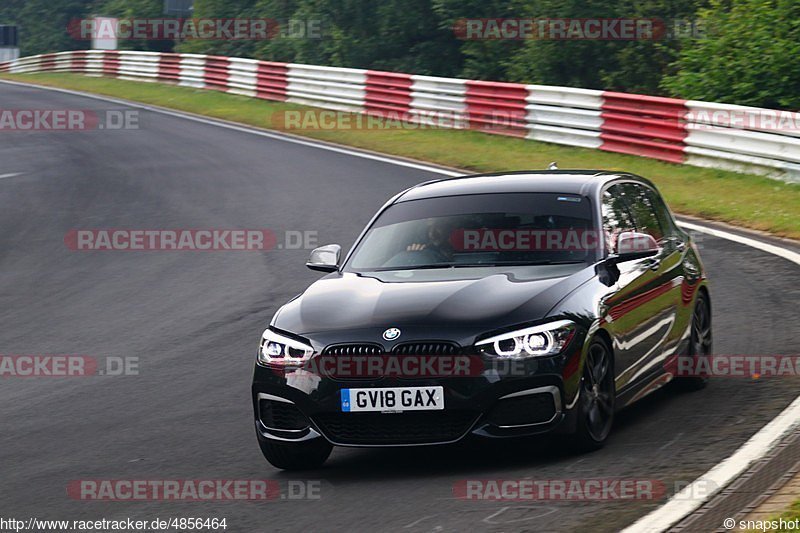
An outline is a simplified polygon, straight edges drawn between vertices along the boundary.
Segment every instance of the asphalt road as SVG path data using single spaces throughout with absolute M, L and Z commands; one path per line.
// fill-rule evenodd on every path
M 73 252 L 64 244 L 65 233 L 74 228 L 259 228 L 317 231 L 320 243 L 350 244 L 375 210 L 392 194 L 433 176 L 424 172 L 147 112 L 141 112 L 139 130 L 71 132 L 3 132 L 0 136 L 0 175 L 20 173 L 0 180 L 0 354 L 84 354 L 99 357 L 139 357 L 139 375 L 72 378 L 0 378 L 0 517 L 64 519 L 202 517 L 227 517 L 228 531 L 449 531 L 482 530 L 614 531 L 630 523 L 660 502 L 544 503 L 477 502 L 454 499 L 451 488 L 459 479 L 572 479 L 613 477 L 662 480 L 671 493 L 676 483 L 689 482 L 728 455 L 792 401 L 798 393 L 797 380 L 720 379 L 696 394 L 663 389 L 620 415 L 608 447 L 591 455 L 571 456 L 549 441 L 383 450 L 336 449 L 324 469 L 300 475 L 276 471 L 262 458 L 254 436 L 249 389 L 254 355 L 259 335 L 276 309 L 319 276 L 304 268 L 307 250 L 259 252 Z M 717 354 L 796 354 L 800 269 L 788 261 L 724 240 L 704 236 L 701 250 L 711 278 Z M 83 479 L 233 479 L 320 480 L 320 499 L 247 502 L 100 502 L 71 500 L 66 494 L 68 482 Z M 121 109 L 115 105 L 75 96 L 0 84 L 0 109 Z

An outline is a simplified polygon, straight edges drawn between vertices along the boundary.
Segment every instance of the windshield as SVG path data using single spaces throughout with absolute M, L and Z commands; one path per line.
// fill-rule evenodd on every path
M 593 263 L 596 259 L 598 247 L 591 205 L 587 198 L 569 194 L 537 193 L 502 193 L 431 198 L 397 203 L 385 210 L 370 228 L 353 253 L 345 268 L 348 272 L 374 272 L 404 270 Z

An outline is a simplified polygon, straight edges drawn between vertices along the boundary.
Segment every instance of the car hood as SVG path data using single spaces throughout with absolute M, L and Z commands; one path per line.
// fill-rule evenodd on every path
M 495 273 L 469 279 L 422 281 L 387 281 L 387 276 L 334 273 L 314 283 L 301 295 L 284 306 L 273 320 L 273 326 L 291 333 L 307 336 L 320 332 L 385 330 L 391 326 L 413 331 L 423 331 L 421 338 L 437 338 L 431 331 L 443 328 L 454 328 L 484 332 L 545 318 L 547 313 L 562 299 L 594 274 L 594 268 L 574 265 L 570 270 L 555 270 L 547 277 L 525 278 L 510 272 Z

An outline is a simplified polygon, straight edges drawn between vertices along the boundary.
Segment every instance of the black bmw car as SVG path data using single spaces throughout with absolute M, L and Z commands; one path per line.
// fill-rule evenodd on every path
M 308 468 L 322 465 L 334 446 L 398 446 L 452 443 L 471 436 L 502 438 L 555 432 L 578 450 L 597 449 L 607 440 L 616 411 L 676 378 L 692 388 L 704 386 L 703 376 L 675 377 L 670 363 L 679 357 L 698 357 L 711 353 L 711 301 L 704 270 L 691 236 L 681 230 L 651 181 L 626 173 L 591 171 L 529 171 L 442 179 L 417 185 L 395 196 L 378 211 L 344 259 L 337 244 L 314 249 L 307 267 L 329 273 L 281 308 L 263 334 L 257 356 L 252 391 L 258 441 L 267 460 L 280 469 Z

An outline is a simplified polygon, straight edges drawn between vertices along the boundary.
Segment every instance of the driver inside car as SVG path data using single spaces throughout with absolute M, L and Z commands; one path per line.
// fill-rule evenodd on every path
M 411 252 L 427 251 L 435 260 L 443 262 L 451 261 L 453 257 L 454 249 L 450 240 L 451 235 L 456 228 L 455 221 L 451 218 L 433 218 L 427 220 L 427 242 L 418 242 L 407 245 L 406 251 Z

